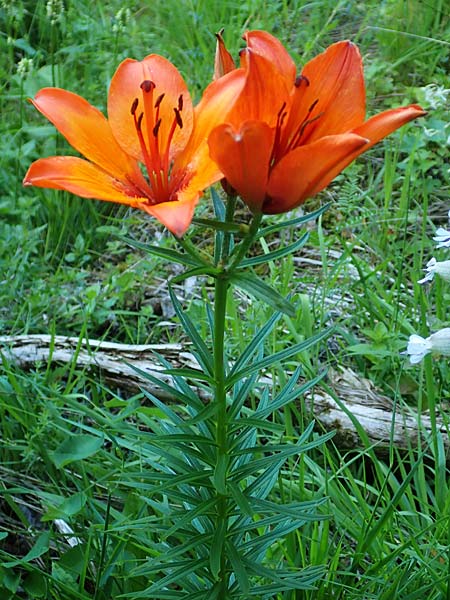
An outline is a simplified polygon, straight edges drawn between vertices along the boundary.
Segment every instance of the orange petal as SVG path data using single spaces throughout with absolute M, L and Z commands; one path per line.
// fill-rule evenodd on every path
M 156 218 L 176 236 L 181 237 L 188 228 L 191 223 L 193 216 L 195 207 L 201 194 L 199 191 L 197 194 L 174 201 L 162 203 L 154 205 L 147 205 L 140 207 L 148 213 Z
M 238 128 L 243 123 L 250 120 L 263 121 L 271 126 L 275 126 L 278 113 L 284 104 L 289 102 L 291 87 L 283 73 L 279 71 L 276 64 L 249 49 L 244 49 L 241 53 L 241 60 L 246 74 L 244 86 L 227 120 L 231 124 Z
M 170 160 L 185 147 L 191 133 L 193 124 L 193 110 L 190 95 L 183 79 L 174 65 L 164 58 L 158 55 L 149 55 L 142 61 L 127 59 L 120 64 L 112 79 L 108 97 L 108 114 L 112 132 L 123 149 L 139 161 L 144 162 L 133 118 L 130 111 L 133 102 L 138 98 L 137 117 L 143 111 L 142 129 L 148 149 L 154 142 L 154 136 L 152 132 L 156 116 L 154 106 L 157 99 L 161 94 L 165 94 L 160 106 L 159 113 L 161 120 L 158 135 L 160 152 L 164 152 L 166 147 L 170 129 L 174 120 L 174 108 L 178 107 L 179 97 L 183 96 L 183 107 L 181 113 L 184 128 L 177 127 L 170 148 Z M 147 95 L 152 110 L 144 111 L 144 94 L 141 87 L 142 81 L 151 80 L 156 86 L 152 93 L 152 102 Z
M 126 154 L 118 144 L 111 131 L 110 125 L 102 113 L 78 95 L 62 89 L 54 88 L 45 88 L 39 91 L 32 103 L 55 126 L 71 145 L 88 159 L 112 175 L 120 179 L 127 175 L 133 179 L 142 180 L 142 176 L 138 167 L 134 160 Z
M 228 181 L 246 203 L 253 212 L 260 212 L 266 194 L 269 166 L 273 145 L 273 132 L 267 124 L 259 121 L 245 122 L 237 134 L 229 124 L 223 124 L 214 129 L 209 138 L 209 144 L 211 157 L 218 165 Z
M 216 34 L 217 41 L 216 45 L 215 62 L 214 75 L 214 79 L 217 79 L 230 72 L 236 68 L 234 61 L 230 53 L 227 49 L 224 41 L 222 35 L 223 29 Z
M 270 198 L 264 203 L 263 212 L 267 214 L 283 213 L 300 205 L 308 198 L 316 194 L 327 186 L 355 157 L 359 153 L 367 148 L 368 140 L 352 133 L 324 137 L 314 143 L 299 147 L 286 155 L 274 168 L 270 176 L 267 193 Z
M 302 71 L 302 76 L 307 78 L 308 85 L 303 84 L 295 90 L 288 126 L 292 130 L 291 119 L 295 119 L 298 125 L 302 122 L 314 102 L 318 101 L 308 119 L 321 115 L 315 122 L 306 127 L 303 143 L 310 143 L 326 135 L 334 135 L 351 130 L 363 123 L 365 116 L 365 92 L 362 61 L 358 48 L 350 42 L 342 41 L 332 45 L 324 52 L 307 63 Z
M 76 157 L 58 156 L 40 159 L 32 163 L 22 183 L 26 186 L 32 185 L 40 187 L 64 190 L 85 198 L 92 198 L 125 204 L 134 207 L 138 207 L 140 203 L 147 199 L 136 197 L 139 192 L 130 188 L 128 184 L 115 179 L 91 163 Z
M 236 69 L 210 84 L 204 92 L 201 100 L 195 108 L 194 127 L 190 141 L 184 151 L 177 157 L 173 166 L 173 172 L 189 170 L 190 174 L 188 186 L 189 190 L 202 190 L 220 179 L 222 175 L 217 165 L 210 157 L 207 140 L 211 131 L 224 121 L 239 96 L 245 81 L 245 76 L 242 69 Z
M 261 56 L 275 65 L 277 71 L 284 75 L 289 86 L 293 86 L 296 75 L 296 66 L 289 54 L 279 40 L 267 32 L 263 31 L 247 31 L 243 37 L 247 41 L 247 46 L 252 52 Z
M 353 130 L 353 133 L 369 139 L 369 145 L 364 151 L 372 146 L 397 129 L 403 125 L 416 118 L 428 114 L 418 105 L 413 104 L 408 106 L 392 109 L 379 114 L 371 118 L 363 124 Z

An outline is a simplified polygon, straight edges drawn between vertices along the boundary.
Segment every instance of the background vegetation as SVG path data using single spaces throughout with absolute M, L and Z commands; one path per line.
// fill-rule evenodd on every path
M 237 53 L 244 29 L 266 29 L 280 38 L 300 65 L 333 42 L 347 37 L 359 44 L 364 57 L 368 96 L 368 114 L 417 100 L 430 112 L 427 118 L 407 126 L 352 165 L 326 191 L 306 205 L 308 211 L 332 199 L 332 205 L 310 237 L 307 249 L 266 274 L 285 291 L 292 291 L 300 309 L 297 320 L 284 319 L 283 336 L 272 336 L 267 345 L 275 351 L 332 322 L 338 334 L 324 347 L 292 362 L 316 370 L 325 366 L 348 367 L 368 379 L 399 406 L 434 411 L 447 419 L 446 405 L 450 395 L 448 360 L 426 360 L 423 366 L 409 367 L 401 353 L 411 332 L 425 334 L 449 324 L 447 288 L 438 282 L 424 289 L 416 283 L 428 258 L 446 256 L 435 251 L 430 237 L 438 225 L 447 226 L 449 175 L 450 17 L 445 0 L 315 1 L 291 0 L 120 2 L 2 0 L 0 4 L 0 120 L 2 147 L 0 161 L 0 328 L 2 335 L 46 333 L 87 337 L 133 344 L 184 341 L 178 321 L 167 307 L 167 265 L 124 244 L 121 235 L 168 245 L 172 242 L 159 225 L 142 214 L 48 190 L 22 189 L 21 182 L 29 164 L 38 157 L 68 152 L 64 140 L 25 100 L 43 86 L 54 85 L 75 91 L 104 111 L 109 81 L 119 62 L 128 56 L 140 59 L 150 53 L 163 54 L 178 66 L 196 96 L 211 79 L 216 31 L 224 26 L 228 46 Z M 149 527 L 149 505 L 138 485 L 139 460 L 152 460 L 139 445 L 139 429 L 152 427 L 161 415 L 140 393 L 128 399 L 104 384 L 97 374 L 70 366 L 39 365 L 27 373 L 17 368 L 4 352 L 0 369 L 0 592 L 3 598 L 107 599 L 129 594 L 134 598 L 150 584 L 146 558 L 167 552 Z M 450 501 L 445 436 L 437 435 L 402 454 L 393 446 L 383 459 L 363 437 L 360 447 L 344 452 L 328 442 L 297 463 L 289 463 L 273 494 L 296 500 L 328 496 L 322 510 L 332 518 L 308 524 L 271 551 L 292 566 L 326 565 L 325 575 L 313 591 L 293 592 L 292 599 L 449 599 Z M 309 420 L 299 402 L 279 412 L 278 419 L 296 437 Z M 253 332 L 253 322 L 267 318 L 261 305 L 247 304 L 243 337 L 237 339 L 237 352 Z M 83 543 L 71 546 L 54 521 L 62 518 Z M 194 320 L 202 290 L 184 290 L 186 303 Z M 211 204 L 206 196 L 197 214 L 209 214 Z M 73 440 L 67 456 L 59 452 L 64 441 Z M 127 441 L 129 448 L 113 444 L 114 434 Z M 235 298 L 234 312 L 238 319 L 243 298 Z

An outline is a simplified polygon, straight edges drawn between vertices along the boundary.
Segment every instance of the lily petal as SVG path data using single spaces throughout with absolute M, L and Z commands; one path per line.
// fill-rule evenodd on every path
M 77 157 L 60 156 L 39 159 L 31 165 L 23 181 L 24 185 L 64 190 L 85 198 L 91 198 L 125 204 L 134 207 L 140 207 L 141 202 L 146 202 L 146 198 L 138 196 L 138 191 L 132 188 L 125 182 L 115 179 L 91 163 Z
M 269 199 L 264 203 L 263 212 L 267 214 L 275 214 L 285 212 L 299 206 L 308 198 L 316 194 L 327 186 L 354 158 L 355 154 L 365 151 L 369 140 L 353 133 L 348 133 L 334 136 L 326 136 L 314 143 L 299 147 L 286 155 L 274 168 L 270 176 L 267 192 Z
M 247 31 L 242 38 L 247 42 L 247 46 L 252 52 L 261 56 L 275 65 L 277 70 L 286 78 L 288 85 L 293 86 L 296 75 L 296 66 L 294 62 L 287 51 L 279 40 L 267 32 L 259 30 L 254 31 Z
M 358 127 L 353 129 L 353 133 L 369 139 L 369 144 L 365 150 L 369 148 L 397 129 L 415 118 L 428 114 L 419 105 L 413 104 L 404 107 L 388 110 L 374 116 Z
M 140 207 L 158 220 L 177 237 L 181 237 L 188 228 L 192 220 L 195 208 L 201 195 L 201 191 L 194 195 L 184 199 L 179 197 L 178 201 L 173 201 L 152 205 L 148 204 Z
M 310 119 L 320 114 L 320 117 L 306 128 L 302 143 L 310 143 L 325 135 L 333 135 L 346 132 L 362 124 L 365 118 L 365 91 L 362 60 L 358 48 L 352 43 L 348 41 L 342 41 L 332 45 L 319 55 L 307 63 L 300 74 L 310 83 L 294 91 L 294 99 L 291 111 L 297 114 L 297 119 L 303 120 L 313 103 L 318 100 L 313 112 L 308 118 Z
M 227 119 L 230 124 L 240 126 L 244 121 L 257 120 L 265 121 L 271 126 L 275 126 L 279 110 L 289 102 L 292 81 L 290 85 L 283 73 L 279 71 L 276 64 L 247 48 L 241 51 L 241 62 L 246 74 L 244 86 L 234 106 Z
M 250 121 L 243 124 L 238 133 L 229 124 L 222 124 L 213 130 L 209 138 L 210 155 L 220 168 L 229 183 L 239 194 L 253 212 L 260 212 L 265 197 L 271 156 L 272 152 L 274 132 L 266 123 L 259 121 Z
M 207 140 L 212 130 L 223 122 L 242 90 L 245 80 L 243 69 L 236 69 L 210 84 L 204 92 L 202 98 L 195 108 L 195 126 L 190 140 L 184 151 L 176 157 L 173 167 L 173 173 L 187 168 L 191 175 L 189 179 L 187 194 L 197 190 L 202 190 L 219 180 L 222 176 L 220 169 L 210 156 Z
M 159 108 L 159 116 L 161 120 L 158 133 L 160 151 L 164 152 L 168 142 L 170 130 L 175 117 L 173 108 L 178 108 L 179 98 L 183 97 L 183 105 L 181 113 L 183 124 L 182 128 L 176 127 L 170 146 L 169 161 L 185 147 L 191 133 L 193 125 L 193 110 L 191 98 L 186 85 L 179 72 L 174 65 L 164 58 L 158 55 L 149 55 L 141 61 L 126 59 L 119 66 L 112 79 L 108 97 L 108 115 L 113 133 L 121 147 L 132 156 L 141 162 L 145 162 L 137 134 L 133 117 L 130 111 L 134 100 L 138 99 L 137 115 L 144 111 L 142 129 L 148 149 L 154 142 L 154 136 L 152 132 L 155 125 L 156 110 L 154 105 L 160 95 L 165 94 Z M 144 110 L 144 93 L 140 86 L 145 81 L 150 81 L 155 84 L 149 110 Z
M 35 98 L 31 100 L 32 104 L 52 123 L 74 148 L 88 159 L 115 177 L 122 179 L 126 175 L 142 183 L 143 178 L 138 166 L 133 159 L 126 154 L 118 144 L 112 133 L 109 123 L 103 114 L 83 98 L 71 92 L 57 88 L 44 88 L 38 92 Z

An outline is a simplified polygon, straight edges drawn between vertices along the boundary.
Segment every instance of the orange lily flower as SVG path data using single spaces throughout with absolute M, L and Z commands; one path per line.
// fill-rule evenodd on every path
M 226 119 L 212 131 L 209 137 L 210 156 L 216 161 L 228 182 L 255 213 L 277 214 L 291 210 L 322 190 L 359 155 L 404 124 L 426 113 L 419 105 L 412 105 L 386 111 L 365 121 L 365 89 L 361 56 L 357 47 L 349 41 L 336 42 L 324 52 L 306 64 L 298 77 L 295 64 L 278 39 L 263 31 L 254 31 L 244 34 L 248 47 L 241 51 L 241 66 L 246 70 L 246 82 L 238 100 Z M 232 69 L 232 61 L 219 33 L 215 67 L 215 77 Z
M 98 110 L 81 97 L 66 90 L 55 88 L 43 88 L 31 102 L 87 160 L 72 156 L 62 156 L 39 159 L 31 165 L 24 179 L 24 185 L 62 189 L 80 196 L 125 204 L 145 211 L 159 220 L 175 235 L 181 236 L 191 223 L 195 206 L 204 189 L 222 177 L 220 170 L 209 156 L 207 138 L 212 129 L 221 122 L 238 96 L 244 82 L 243 70 L 236 70 L 207 87 L 199 104 L 194 108 L 185 83 L 179 72 L 169 61 L 158 55 L 149 55 L 142 61 L 127 59 L 121 63 L 112 79 L 108 97 L 108 119 Z M 145 177 L 139 165 L 144 165 Z

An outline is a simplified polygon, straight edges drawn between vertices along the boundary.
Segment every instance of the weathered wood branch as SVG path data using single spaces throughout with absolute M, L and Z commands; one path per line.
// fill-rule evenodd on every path
M 349 368 L 329 373 L 329 393 L 318 387 L 304 397 L 306 405 L 312 413 L 319 426 L 328 431 L 336 430 L 335 443 L 341 448 L 357 448 L 363 446 L 360 433 L 362 429 L 377 451 L 384 452 L 392 442 L 397 449 L 418 448 L 420 438 L 422 446 L 430 441 L 432 429 L 430 415 L 420 414 L 403 405 L 394 406 L 391 400 L 377 392 L 368 380 L 357 376 Z M 78 368 L 96 368 L 109 383 L 129 392 L 136 392 L 143 387 L 162 400 L 173 400 L 168 392 L 152 384 L 145 377 L 145 373 L 149 373 L 163 381 L 170 382 L 170 376 L 164 374 L 157 355 L 161 355 L 174 367 L 198 367 L 195 357 L 181 344 L 128 345 L 88 339 L 81 340 L 73 337 L 42 335 L 21 335 L 17 336 L 0 336 L 0 350 L 18 366 L 24 369 L 33 367 L 38 363 L 75 363 Z M 449 421 L 445 414 L 437 415 L 437 428 L 441 432 L 446 449 L 450 450 L 449 433 Z M 270 385 L 270 378 L 264 377 L 260 384 Z M 198 394 L 206 400 L 207 396 L 204 390 L 198 389 Z

